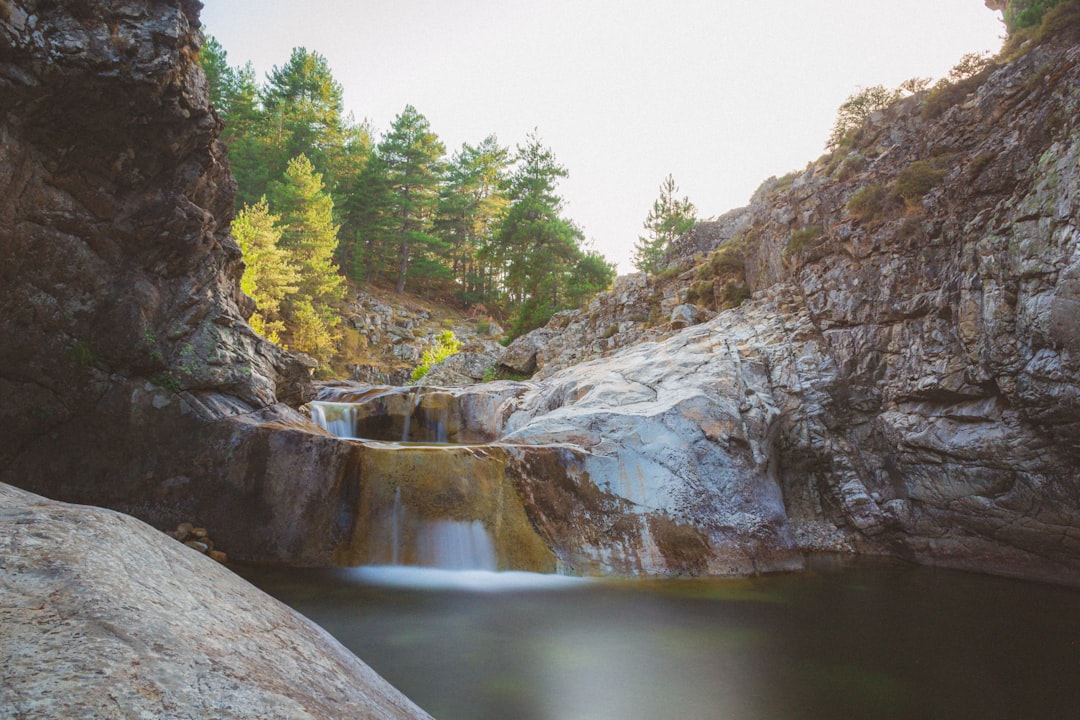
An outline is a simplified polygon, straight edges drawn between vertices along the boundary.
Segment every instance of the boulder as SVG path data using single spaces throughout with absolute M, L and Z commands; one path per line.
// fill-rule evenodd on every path
M 473 352 L 463 351 L 450 356 L 441 362 L 432 366 L 418 384 L 424 386 L 429 385 L 445 387 L 467 386 L 482 382 L 494 369 L 501 355 L 491 352 Z
M 128 717 L 166 717 L 179 719 L 280 717 L 301 718 L 430 718 L 322 629 L 211 560 L 130 517 L 106 510 L 58 503 L 0 483 L 0 707 L 14 717 L 115 718 Z
M 542 327 L 514 340 L 505 350 L 499 358 L 498 364 L 513 373 L 525 375 L 530 375 L 537 370 L 537 355 L 551 339 L 555 335 L 555 331 Z
M 690 304 L 682 304 L 675 307 L 672 311 L 669 322 L 672 329 L 680 329 L 700 323 L 704 318 L 704 313 L 701 307 Z

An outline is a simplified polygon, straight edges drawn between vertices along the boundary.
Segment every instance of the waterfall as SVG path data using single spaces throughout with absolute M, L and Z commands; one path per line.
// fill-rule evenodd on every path
M 434 521 L 425 523 L 421 526 L 417 542 L 418 561 L 420 565 L 445 569 L 462 570 L 486 570 L 493 571 L 497 569 L 496 553 L 490 535 L 478 519 L 471 522 L 459 521 Z
M 403 509 L 401 501 L 401 488 L 400 485 L 395 490 L 394 503 L 392 511 L 391 528 L 391 565 L 399 565 L 399 550 L 401 543 L 401 520 Z
M 310 404 L 312 421 L 335 436 L 345 438 L 356 438 L 357 409 L 355 404 L 349 403 L 314 401 Z
M 408 442 L 409 440 L 412 417 L 415 413 L 421 402 L 421 395 L 418 388 L 415 393 L 410 411 L 404 418 L 404 427 L 401 442 Z

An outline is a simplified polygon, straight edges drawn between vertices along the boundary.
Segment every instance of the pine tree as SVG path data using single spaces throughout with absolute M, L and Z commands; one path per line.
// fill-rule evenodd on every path
M 325 174 L 334 164 L 334 155 L 345 147 L 347 132 L 343 115 L 343 95 L 341 86 L 334 78 L 325 57 L 301 47 L 293 50 L 288 62 L 280 68 L 275 66 L 269 75 L 261 97 L 270 139 L 279 152 L 278 161 L 287 160 L 305 154 L 318 171 Z M 331 178 L 328 184 L 332 186 L 335 178 Z
M 591 271 L 602 269 L 580 248 L 584 233 L 571 221 L 562 217 L 563 201 L 557 192 L 558 180 L 567 176 L 567 171 L 534 133 L 530 135 L 526 144 L 517 148 L 514 168 L 509 180 L 509 204 L 490 249 L 491 261 L 504 268 L 504 287 L 516 309 L 511 334 L 516 336 L 546 323 L 555 312 L 570 306 L 584 297 L 590 283 L 610 283 L 610 274 L 605 281 Z
M 508 160 L 508 149 L 499 145 L 496 136 L 488 136 L 478 147 L 465 143 L 454 155 L 447 167 L 436 220 L 436 232 L 449 245 L 453 272 L 459 283 L 461 299 L 468 303 L 485 302 L 491 299 L 493 268 L 483 260 L 483 249 L 491 243 L 496 225 L 506 208 L 508 201 L 504 190 Z
M 690 230 L 694 226 L 696 209 L 687 197 L 677 198 L 678 189 L 671 174 L 661 184 L 659 198 L 655 201 L 643 225 L 648 234 L 644 237 L 639 237 L 634 249 L 633 263 L 636 268 L 653 276 L 661 270 L 664 257 L 676 239 Z
M 284 299 L 297 292 L 299 270 L 289 262 L 288 254 L 279 245 L 281 231 L 276 224 L 280 218 L 270 213 L 266 198 L 262 199 L 253 206 L 246 206 L 238 212 L 232 224 L 232 233 L 240 246 L 246 266 L 240 284 L 243 291 L 256 301 L 257 309 L 249 321 L 254 329 L 272 342 L 280 342 L 280 336 L 285 327 L 281 310 Z
M 432 131 L 426 118 L 409 104 L 396 118 L 390 130 L 380 143 L 376 152 L 384 172 L 389 195 L 389 211 L 392 218 L 392 227 L 388 239 L 397 247 L 397 293 L 404 292 L 410 265 L 415 256 L 444 249 L 446 245 L 431 233 L 437 199 L 445 148 Z
M 324 339 L 332 336 L 332 328 L 341 322 L 335 307 L 345 296 L 344 278 L 339 274 L 334 257 L 337 245 L 338 226 L 333 221 L 333 200 L 324 190 L 321 176 L 303 154 L 289 161 L 283 180 L 271 184 L 270 207 L 280 215 L 281 247 L 288 255 L 290 263 L 298 269 L 297 292 L 285 300 L 286 324 L 292 332 L 294 348 L 307 353 L 321 361 L 328 361 L 334 344 Z

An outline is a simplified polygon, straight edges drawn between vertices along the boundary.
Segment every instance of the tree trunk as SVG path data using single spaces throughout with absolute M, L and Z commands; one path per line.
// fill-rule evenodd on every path
M 397 294 L 403 294 L 405 288 L 406 276 L 409 260 L 409 245 L 403 237 L 400 243 L 400 256 L 399 275 L 396 290 Z

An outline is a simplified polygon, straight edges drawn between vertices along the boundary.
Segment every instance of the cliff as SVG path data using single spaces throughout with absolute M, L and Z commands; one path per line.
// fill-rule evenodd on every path
M 1080 341 L 1080 126 L 1080 49 L 1075 25 L 1064 24 L 1056 35 L 1028 45 L 1014 59 L 958 86 L 912 96 L 875 115 L 840 148 L 787 178 L 766 183 L 747 207 L 687 238 L 662 279 L 629 278 L 584 310 L 564 315 L 520 345 L 533 345 L 539 384 L 523 396 L 505 422 L 510 438 L 526 442 L 566 441 L 589 448 L 591 479 L 646 512 L 663 512 L 706 535 L 713 558 L 744 553 L 759 570 L 801 550 L 838 550 L 893 554 L 927 562 L 1080 584 Z M 691 328 L 668 313 L 690 299 L 704 306 Z M 752 297 L 745 302 L 729 289 L 742 284 Z
M 241 253 L 229 233 L 234 186 L 217 137 L 222 124 L 209 105 L 205 78 L 198 66 L 198 2 L 114 0 L 95 3 L 26 2 L 3 3 L 0 26 L 0 332 L 6 339 L 0 346 L 0 479 L 59 499 L 114 507 L 166 528 L 186 519 L 215 527 L 219 543 L 236 558 L 316 561 L 329 551 L 316 538 L 330 536 L 335 514 L 323 500 L 341 481 L 350 452 L 324 437 L 292 408 L 310 396 L 310 364 L 257 337 L 244 320 L 254 307 L 239 289 Z M 292 507 L 302 519 L 280 513 L 281 507 Z

